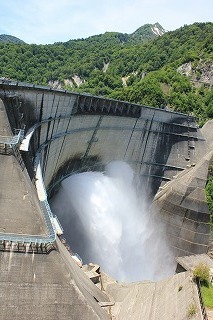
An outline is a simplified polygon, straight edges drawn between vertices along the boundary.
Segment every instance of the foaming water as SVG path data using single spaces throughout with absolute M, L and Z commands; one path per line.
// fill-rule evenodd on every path
M 175 264 L 171 253 L 167 244 L 163 227 L 156 218 L 156 215 L 148 210 L 148 205 L 143 195 L 138 196 L 134 184 L 134 173 L 130 167 L 124 162 L 114 162 L 107 165 L 105 174 L 98 172 L 87 172 L 73 175 L 62 182 L 62 186 L 59 192 L 53 200 L 52 205 L 52 209 L 58 216 L 64 228 L 66 238 L 72 250 L 78 253 L 82 258 L 84 263 L 93 262 L 98 263 L 103 271 L 120 281 L 159 280 L 174 273 Z

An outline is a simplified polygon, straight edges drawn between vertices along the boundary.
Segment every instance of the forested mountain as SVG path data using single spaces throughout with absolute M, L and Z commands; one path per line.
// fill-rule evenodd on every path
M 148 41 L 153 39 L 157 36 L 161 36 L 166 32 L 164 28 L 158 23 L 153 24 L 155 25 L 149 24 L 144 25 L 136 30 L 136 31 L 129 35 L 130 41 L 131 43 L 131 41 L 135 43 L 137 42 L 139 43 L 144 42 L 148 42 Z
M 213 117 L 213 93 L 212 89 L 213 71 L 213 23 L 196 23 L 192 25 L 186 25 L 172 32 L 166 32 L 158 23 L 154 25 L 148 24 L 141 27 L 131 34 L 124 34 L 116 32 L 109 32 L 84 39 L 71 40 L 67 42 L 46 45 L 20 44 L 0 42 L 0 76 L 10 78 L 15 80 L 47 85 L 60 88 L 62 87 L 74 91 L 85 92 L 158 107 L 165 107 L 182 112 L 194 114 L 201 125 L 207 119 Z
M 0 37 L 0 42 L 6 42 L 18 44 L 23 44 L 26 43 L 22 40 L 18 38 L 11 35 L 1 34 Z

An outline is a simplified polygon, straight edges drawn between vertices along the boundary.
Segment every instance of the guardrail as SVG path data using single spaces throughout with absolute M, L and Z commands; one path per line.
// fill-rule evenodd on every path
M 13 136 L 0 136 L 0 144 L 5 144 L 11 146 L 11 147 L 19 143 L 19 142 L 24 136 L 24 130 L 22 129 L 15 129 L 15 135 Z
M 201 308 L 202 316 L 203 316 L 203 320 L 208 320 L 208 317 L 205 306 L 204 305 L 202 297 L 201 290 L 200 280 L 197 278 L 196 277 L 196 282 L 197 286 L 199 299 Z
M 45 201 L 40 201 L 40 206 L 48 231 L 49 235 L 48 236 L 24 234 L 4 233 L 0 233 L 0 241 L 3 241 L 17 243 L 27 243 L 42 244 L 46 244 L 54 242 L 56 237 L 55 230 L 52 223 L 51 219 L 53 218 L 53 215 L 50 208 L 47 200 L 43 200 Z

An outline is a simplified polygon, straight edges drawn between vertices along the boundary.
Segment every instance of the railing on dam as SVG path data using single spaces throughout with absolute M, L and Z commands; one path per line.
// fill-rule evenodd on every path
M 54 225 L 53 219 L 56 217 L 52 213 L 47 200 L 45 200 L 40 202 L 40 206 L 45 222 L 48 231 L 48 235 L 43 235 L 45 236 L 39 235 L 22 234 L 6 233 L 0 233 L 0 250 L 25 251 L 32 250 L 35 252 L 47 252 L 54 247 L 50 244 L 53 244 L 56 238 L 56 231 Z
M 24 130 L 20 129 L 15 129 L 15 135 L 13 136 L 0 136 L 0 145 L 1 143 L 3 144 L 12 145 L 10 146 L 14 145 L 18 144 L 18 143 L 24 135 Z
M 22 129 L 15 129 L 15 135 L 11 136 L 4 136 L 0 135 L 0 154 L 6 155 L 10 155 L 15 154 L 15 156 L 20 159 L 18 159 L 21 166 L 22 168 L 23 166 L 23 161 L 18 155 L 17 150 L 17 146 L 22 140 L 24 136 L 24 130 Z
M 201 292 L 201 284 L 199 279 L 197 278 L 196 277 L 195 282 L 197 286 L 199 300 L 201 309 L 201 313 L 202 313 L 203 320 L 208 320 L 208 316 L 205 306 L 203 302 L 203 300 Z

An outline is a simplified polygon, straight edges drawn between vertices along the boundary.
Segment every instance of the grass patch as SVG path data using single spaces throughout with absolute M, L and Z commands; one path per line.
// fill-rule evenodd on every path
M 197 310 L 196 305 L 193 303 L 191 303 L 188 308 L 187 314 L 187 318 L 190 319 L 191 318 L 196 314 Z
M 187 312 L 187 318 L 189 319 L 193 317 L 196 313 L 197 312 L 196 305 L 193 303 L 189 305 Z
M 209 281 L 206 285 L 202 284 L 201 287 L 201 292 L 203 300 L 204 305 L 207 307 L 213 308 L 213 286 Z
M 200 280 L 201 284 L 205 284 L 208 285 L 209 279 L 209 267 L 203 263 L 200 263 L 194 268 L 193 273 L 194 278 L 198 278 Z

